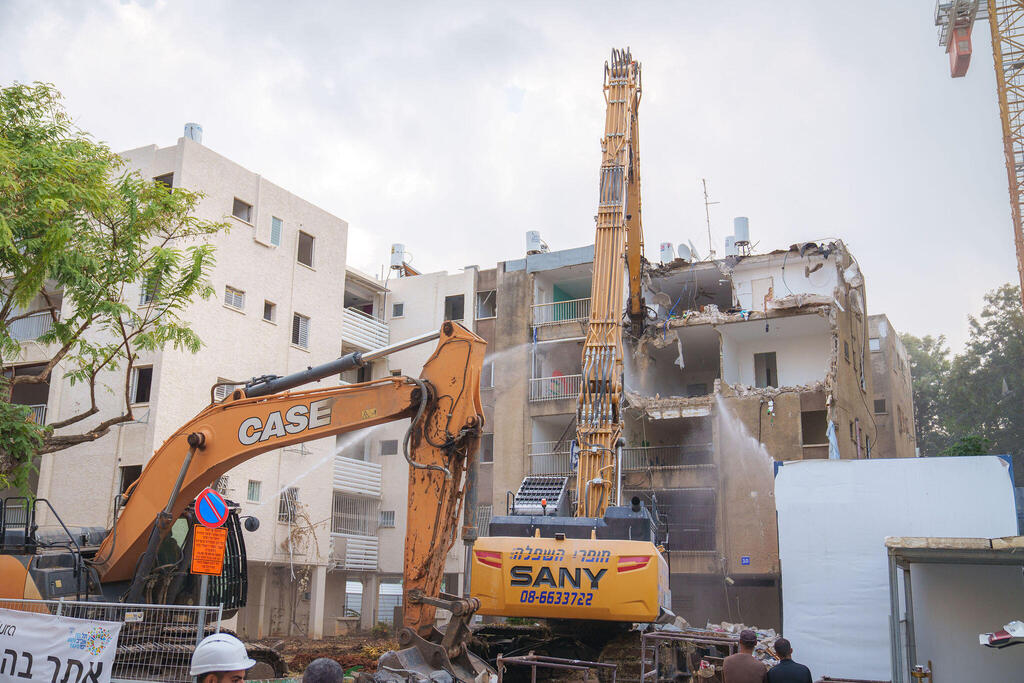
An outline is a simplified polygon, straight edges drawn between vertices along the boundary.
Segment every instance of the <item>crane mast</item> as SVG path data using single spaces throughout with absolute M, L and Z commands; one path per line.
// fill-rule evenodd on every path
M 582 381 L 577 407 L 577 517 L 600 517 L 614 498 L 617 471 L 616 452 L 622 429 L 621 407 L 623 368 L 623 296 L 627 261 L 629 266 L 629 294 L 628 311 L 634 332 L 641 332 L 646 312 L 641 290 L 642 245 L 637 113 L 641 94 L 641 68 L 628 49 L 612 51 L 611 60 L 605 64 L 604 91 L 606 102 L 606 122 L 603 140 L 595 244 L 591 313 L 582 356 Z

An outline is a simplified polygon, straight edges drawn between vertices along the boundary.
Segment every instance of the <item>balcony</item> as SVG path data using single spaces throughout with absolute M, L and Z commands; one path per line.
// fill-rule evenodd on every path
M 532 305 L 532 319 L 534 327 L 574 321 L 585 321 L 589 319 L 591 298 L 585 298 Z
M 389 331 L 387 325 L 382 321 L 355 308 L 348 307 L 343 310 L 342 342 L 366 351 L 373 350 L 386 346 L 389 342 Z
M 42 425 L 46 424 L 47 404 L 37 404 L 28 406 L 32 409 L 32 421 L 37 424 Z
M 375 536 L 345 533 L 331 533 L 331 548 L 329 568 L 333 570 L 376 571 L 378 566 L 378 559 L 379 539 Z
M 53 318 L 49 312 L 40 312 L 14 321 L 9 324 L 9 333 L 14 340 L 20 342 L 33 341 L 53 328 Z M 13 315 L 19 315 L 19 311 L 15 311 Z
M 529 402 L 535 402 L 556 400 L 570 398 L 574 399 L 579 396 L 582 379 L 582 374 L 560 375 L 530 379 L 530 387 Z
M 336 454 L 334 463 L 333 476 L 333 486 L 335 491 L 340 491 L 379 498 L 382 494 L 382 465 L 346 457 Z
M 623 462 L 622 467 L 624 472 L 637 471 L 643 471 L 653 468 L 679 468 L 697 465 L 706 465 L 712 462 L 713 452 L 713 443 L 700 443 L 696 444 L 661 446 L 635 447 L 623 448 Z
M 530 474 L 537 475 L 558 475 L 567 476 L 571 474 L 571 467 L 569 445 L 568 440 L 553 442 L 530 442 Z

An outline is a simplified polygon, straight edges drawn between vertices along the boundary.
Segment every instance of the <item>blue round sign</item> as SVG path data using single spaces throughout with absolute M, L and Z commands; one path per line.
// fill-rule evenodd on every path
M 195 511 L 198 521 L 204 526 L 211 528 L 218 528 L 223 525 L 227 518 L 229 509 L 226 502 L 222 496 L 214 490 L 208 487 L 200 493 L 195 502 Z

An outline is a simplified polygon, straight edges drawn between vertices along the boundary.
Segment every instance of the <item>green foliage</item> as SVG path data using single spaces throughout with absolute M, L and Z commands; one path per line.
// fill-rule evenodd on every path
M 386 622 L 379 622 L 370 629 L 371 635 L 376 638 L 382 638 L 388 636 L 391 631 L 391 626 Z
M 107 148 L 73 126 L 54 86 L 39 83 L 0 88 L 0 271 L 7 276 L 0 281 L 0 363 L 6 369 L 19 358 L 21 343 L 12 337 L 12 323 L 29 315 L 43 312 L 52 316 L 52 328 L 39 339 L 51 353 L 42 375 L 15 376 L 0 398 L 9 402 L 19 383 L 46 382 L 59 363 L 63 378 L 89 386 L 90 406 L 79 414 L 65 417 L 42 436 L 42 444 L 33 447 L 36 452 L 54 451 L 103 436 L 113 424 L 133 419 L 125 391 L 128 375 L 140 352 L 152 352 L 168 346 L 195 354 L 202 344 L 183 316 L 193 301 L 213 295 L 208 276 L 214 262 L 210 237 L 227 226 L 200 219 L 193 215 L 202 195 L 183 188 L 171 189 L 124 169 L 124 162 Z M 119 413 L 76 431 L 67 429 L 99 413 L 97 390 L 114 392 L 125 400 Z M 0 431 L 21 429 L 16 411 L 0 415 Z M 24 459 L 8 457 L 0 466 L 0 474 L 23 480 L 8 465 Z M 140 287 L 153 294 L 149 305 L 138 305 Z
M 32 419 L 32 410 L 28 406 L 12 404 L 0 398 L 0 475 L 0 489 L 9 488 L 27 489 L 29 475 L 33 470 L 32 460 L 36 452 L 42 447 L 45 436 L 48 432 L 47 428 L 37 424 Z
M 969 316 L 970 336 L 963 352 L 950 359 L 944 338 L 902 336 L 911 362 L 919 447 L 923 455 L 1024 454 L 1024 314 L 1021 307 L 1019 287 L 1007 284 L 986 294 L 984 307 L 979 317 Z

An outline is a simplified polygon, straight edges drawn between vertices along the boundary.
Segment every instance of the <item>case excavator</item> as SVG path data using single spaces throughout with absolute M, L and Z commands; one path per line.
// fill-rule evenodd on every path
M 66 526 L 46 499 L 7 498 L 0 509 L 0 600 L 59 599 L 154 604 L 199 604 L 199 580 L 188 572 L 192 553 L 193 501 L 208 486 L 232 468 L 261 453 L 401 419 L 412 418 L 402 448 L 410 467 L 407 530 L 404 561 L 404 627 L 398 636 L 403 648 L 381 658 L 381 671 L 417 671 L 425 678 L 486 682 L 493 672 L 467 650 L 468 621 L 477 605 L 476 600 L 440 593 L 445 555 L 457 537 L 459 517 L 467 488 L 467 471 L 475 457 L 483 420 L 479 386 L 486 342 L 454 322 L 445 322 L 441 330 L 366 353 L 351 353 L 326 364 L 284 377 L 269 375 L 254 378 L 220 402 L 213 402 L 169 437 L 147 463 L 137 481 L 119 498 L 112 529 Z M 356 368 L 393 352 L 438 339 L 438 344 L 418 377 L 391 377 L 357 384 L 293 391 L 297 387 Z M 223 604 L 226 618 L 245 605 L 247 587 L 245 545 L 237 507 L 233 505 L 226 524 L 229 532 L 224 574 L 211 580 L 206 604 Z M 198 634 L 170 624 L 160 632 L 147 633 L 145 654 L 157 668 L 162 658 L 194 646 Z M 259 663 L 249 677 L 267 678 L 284 676 L 285 664 L 273 649 L 248 643 L 249 655 Z M 443 633 L 435 628 L 435 610 L 446 609 L 454 615 Z M 47 507 L 56 524 L 40 528 L 37 514 Z M 255 518 L 246 518 L 245 527 L 252 532 L 259 526 Z M 20 603 L 39 610 L 42 603 Z

